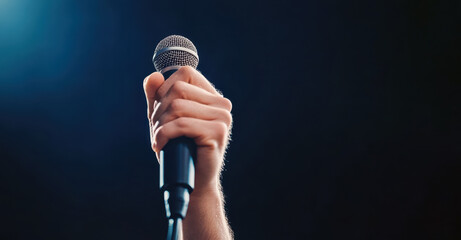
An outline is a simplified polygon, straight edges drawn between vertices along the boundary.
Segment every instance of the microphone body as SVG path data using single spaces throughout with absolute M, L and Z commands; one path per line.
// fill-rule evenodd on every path
M 179 218 L 183 219 L 186 215 L 190 194 L 194 189 L 195 171 L 194 161 L 196 153 L 196 145 L 192 139 L 185 137 L 178 137 L 180 138 L 171 139 L 160 152 L 159 156 L 160 168 L 160 188 L 164 195 L 165 206 L 166 214 L 168 219 Z M 171 70 L 163 74 L 166 79 L 177 70 Z

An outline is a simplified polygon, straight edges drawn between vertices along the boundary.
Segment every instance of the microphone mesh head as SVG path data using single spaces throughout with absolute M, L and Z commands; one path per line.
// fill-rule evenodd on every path
M 176 35 L 172 35 L 165 38 L 159 42 L 155 50 L 153 59 L 153 63 L 156 70 L 160 72 L 164 69 L 171 66 L 190 66 L 196 68 L 198 64 L 198 59 L 197 50 L 193 43 L 188 39 L 182 36 Z M 184 48 L 182 50 L 177 48 Z M 189 52 L 192 51 L 193 53 Z

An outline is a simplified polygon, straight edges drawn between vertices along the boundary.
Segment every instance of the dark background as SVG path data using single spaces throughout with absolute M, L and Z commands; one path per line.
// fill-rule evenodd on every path
M 170 34 L 181 34 L 192 40 L 198 48 L 201 61 L 198 68 L 233 102 L 234 129 L 223 178 L 227 214 L 237 239 L 461 239 L 461 164 L 459 100 L 461 73 L 460 2 L 420 1 L 298 1 L 212 1 L 207 3 L 192 1 L 62 1 L 2 0 L 0 4 L 0 148 L 2 239 L 164 239 L 166 228 L 162 198 L 158 189 L 159 167 L 150 146 L 142 79 L 154 70 L 150 59 L 157 42 Z

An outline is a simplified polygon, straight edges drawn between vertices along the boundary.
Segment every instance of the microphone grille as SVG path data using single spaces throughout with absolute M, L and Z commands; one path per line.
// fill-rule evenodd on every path
M 157 71 L 162 72 L 162 70 L 168 67 L 177 66 L 190 66 L 196 68 L 199 61 L 196 47 L 194 45 L 190 40 L 182 36 L 176 35 L 171 35 L 161 40 L 158 44 L 155 50 L 153 58 L 153 63 Z

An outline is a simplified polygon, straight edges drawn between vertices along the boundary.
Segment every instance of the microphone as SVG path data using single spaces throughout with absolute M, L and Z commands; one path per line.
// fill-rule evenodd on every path
M 186 216 L 190 195 L 194 188 L 195 172 L 194 162 L 196 157 L 196 145 L 192 139 L 185 137 L 178 137 L 180 138 L 171 139 L 160 152 L 159 156 L 160 168 L 160 188 L 164 195 L 164 199 L 166 214 L 169 221 L 169 227 L 167 239 L 178 239 L 178 229 L 181 229 L 181 222 Z M 160 41 L 157 46 L 152 60 L 156 70 L 162 73 L 167 82 L 170 76 L 182 66 L 190 66 L 196 69 L 199 61 L 197 50 L 193 43 L 188 39 L 182 36 L 176 35 L 171 35 Z

